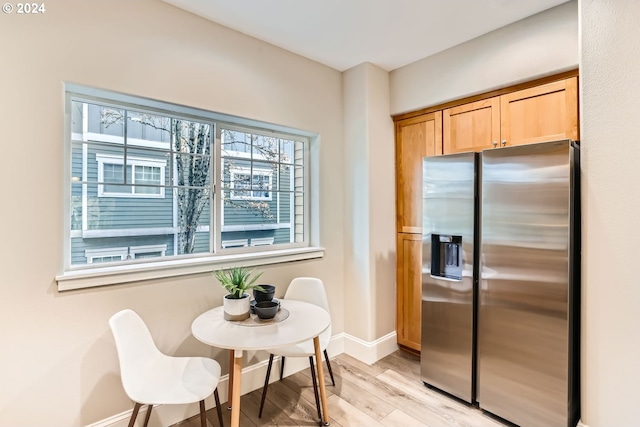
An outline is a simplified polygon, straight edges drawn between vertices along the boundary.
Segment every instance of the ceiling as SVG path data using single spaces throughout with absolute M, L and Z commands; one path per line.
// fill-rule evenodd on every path
M 398 68 L 567 1 L 563 0 L 164 0 L 164 1 L 218 23 L 341 71 L 366 62 L 372 63 L 388 71 Z

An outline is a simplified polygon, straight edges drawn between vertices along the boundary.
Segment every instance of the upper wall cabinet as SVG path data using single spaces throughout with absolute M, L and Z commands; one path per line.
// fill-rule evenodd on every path
M 500 138 L 500 96 L 486 99 L 443 110 L 443 150 L 445 154 L 463 152 L 478 151 L 497 145 Z
M 421 233 L 422 225 L 422 158 L 426 156 L 442 155 L 442 112 L 436 112 L 402 120 L 396 122 L 396 184 L 397 232 L 410 233 Z
M 501 145 L 517 145 L 563 139 L 578 140 L 578 100 L 577 77 L 571 78 L 515 92 L 501 96 L 500 102 L 501 116 Z
M 561 80 L 450 108 L 443 110 L 443 145 L 445 154 L 469 151 L 480 151 L 484 149 L 563 139 L 578 140 L 578 105 L 577 76 Z

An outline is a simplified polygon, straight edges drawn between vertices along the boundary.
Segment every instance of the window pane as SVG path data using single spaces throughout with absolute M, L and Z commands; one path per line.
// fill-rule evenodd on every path
M 83 200 L 83 186 L 80 182 L 76 182 L 72 181 L 71 187 L 70 212 L 70 222 L 71 230 L 73 231 L 82 229 Z
M 92 263 L 101 263 L 117 261 L 121 261 L 122 257 L 118 255 L 113 255 L 115 256 L 100 256 L 92 257 Z
M 87 112 L 87 131 L 93 133 L 120 137 L 124 135 L 124 118 L 125 114 L 124 110 L 110 107 L 87 103 L 85 111 Z
M 83 109 L 84 103 L 75 101 L 72 101 L 71 110 L 71 125 L 72 139 L 80 139 L 83 132 Z
M 104 131 L 106 124 L 103 120 L 110 119 L 109 127 L 121 125 L 124 117 L 128 118 L 127 137 L 120 140 L 109 139 L 99 140 L 83 137 L 86 142 L 72 144 L 72 174 L 79 183 L 72 188 L 72 228 L 81 234 L 72 237 L 72 264 L 87 263 L 94 259 L 100 262 L 126 261 L 143 257 L 211 252 L 209 232 L 211 216 L 209 211 L 210 181 L 211 125 L 192 121 L 172 120 L 167 117 L 136 112 L 109 109 L 93 105 L 78 103 L 94 118 L 91 131 Z M 85 251 L 107 251 L 116 246 L 125 249 L 127 256 L 104 254 L 88 257 L 83 255 Z M 166 247 L 166 251 L 128 252 L 130 247 L 151 245 Z M 177 155 L 170 156 L 175 149 Z
M 278 138 L 274 137 L 259 135 L 253 135 L 253 158 L 257 160 L 268 160 L 277 162 L 279 157 L 279 153 Z
M 173 162 L 175 165 L 175 181 L 174 185 L 178 186 L 197 187 L 208 187 L 210 184 L 210 168 L 211 158 L 207 155 L 175 154 Z
M 135 167 L 134 180 L 135 184 L 134 190 L 134 194 L 161 194 L 161 190 L 159 186 L 161 185 L 161 167 L 137 165 Z M 152 185 L 156 187 L 148 187 L 143 185 Z
M 167 117 L 132 111 L 127 111 L 127 137 L 133 139 L 138 139 L 169 144 L 171 133 L 171 119 Z
M 153 258 L 162 256 L 162 252 L 158 251 L 154 252 L 138 253 L 134 254 L 134 259 Z
M 296 200 L 304 205 L 304 177 L 303 168 L 304 152 L 302 143 L 266 135 L 254 134 L 222 130 L 223 143 L 221 177 L 222 187 L 222 234 L 223 248 L 231 247 L 229 242 L 248 242 L 248 246 L 256 246 L 302 242 L 304 238 L 304 221 L 302 216 L 296 217 Z M 251 146 L 251 157 L 247 156 L 241 147 Z M 299 193 L 297 198 L 292 195 L 297 189 Z
M 295 141 L 289 140 L 285 140 L 281 139 L 280 142 L 280 161 L 283 163 L 293 163 L 294 155 L 294 147 Z
M 242 156 L 242 153 L 251 153 L 251 135 L 244 132 L 223 129 L 221 130 L 222 148 L 221 146 L 223 156 L 232 156 L 249 157 L 247 156 Z
M 178 230 L 177 235 L 178 245 L 177 254 L 188 254 L 210 251 L 209 242 L 209 233 L 198 232 L 198 227 L 205 225 L 209 228 L 209 224 L 202 221 L 211 219 L 209 214 L 211 190 L 210 186 L 211 144 L 211 126 L 208 124 L 184 120 L 173 120 L 173 148 L 177 154 L 172 158 L 175 172 L 174 185 L 178 187 L 175 192 Z

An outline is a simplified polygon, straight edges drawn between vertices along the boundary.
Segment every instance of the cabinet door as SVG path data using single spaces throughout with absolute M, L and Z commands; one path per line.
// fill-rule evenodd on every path
M 478 152 L 484 149 L 497 146 L 500 139 L 500 97 L 495 97 L 450 108 L 443 110 L 443 150 L 444 154 L 464 152 Z
M 578 120 L 577 77 L 571 78 L 546 84 L 515 92 L 501 96 L 501 146 L 517 145 L 563 139 L 578 140 Z
M 396 122 L 396 190 L 397 232 L 421 233 L 422 221 L 422 158 L 425 156 L 442 155 L 442 112 L 436 112 Z
M 397 326 L 397 340 L 398 344 L 419 352 L 421 339 L 421 313 L 422 279 L 421 275 L 422 265 L 422 234 L 397 233 Z

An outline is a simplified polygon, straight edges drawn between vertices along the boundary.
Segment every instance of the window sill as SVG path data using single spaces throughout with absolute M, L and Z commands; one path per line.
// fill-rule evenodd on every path
M 210 272 L 216 269 L 242 265 L 247 267 L 321 258 L 324 256 L 324 248 L 318 247 L 310 247 L 271 251 L 224 255 L 218 255 L 206 257 L 126 265 L 69 271 L 55 278 L 59 291 L 63 291 L 110 285 L 186 275 Z

